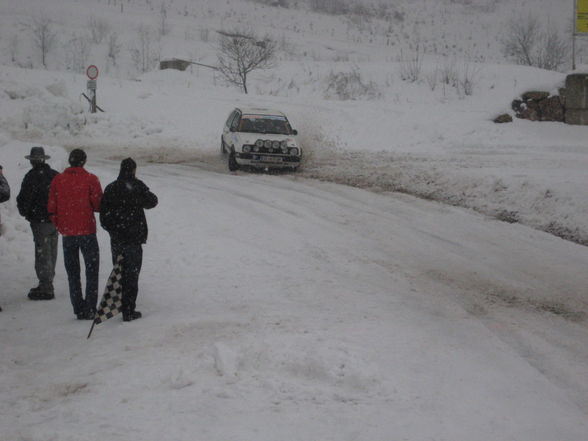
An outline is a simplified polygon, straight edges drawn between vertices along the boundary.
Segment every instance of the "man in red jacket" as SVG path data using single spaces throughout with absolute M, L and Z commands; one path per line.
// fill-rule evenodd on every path
M 85 152 L 80 149 L 75 149 L 70 153 L 69 160 L 70 167 L 55 177 L 51 183 L 48 204 L 48 211 L 50 218 L 62 236 L 64 263 L 68 277 L 70 296 L 74 312 L 79 320 L 92 320 L 95 314 L 98 297 L 99 257 L 99 248 L 96 236 L 96 222 L 94 213 L 99 212 L 102 195 L 102 189 L 98 178 L 84 169 L 87 157 Z M 79 254 L 80 250 L 84 259 L 86 274 L 86 297 L 82 297 Z

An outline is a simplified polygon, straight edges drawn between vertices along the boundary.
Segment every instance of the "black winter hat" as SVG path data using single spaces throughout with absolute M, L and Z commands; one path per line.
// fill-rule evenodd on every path
M 121 163 L 119 177 L 130 177 L 134 176 L 134 173 L 137 167 L 136 163 L 133 159 L 129 157 L 121 161 Z
M 44 148 L 40 146 L 36 146 L 31 148 L 30 154 L 25 156 L 25 158 L 30 160 L 37 161 L 43 161 L 50 158 L 50 156 L 45 154 L 44 149 Z
M 69 158 L 69 164 L 73 167 L 82 167 L 86 162 L 87 157 L 85 152 L 81 149 L 75 149 L 71 151 Z

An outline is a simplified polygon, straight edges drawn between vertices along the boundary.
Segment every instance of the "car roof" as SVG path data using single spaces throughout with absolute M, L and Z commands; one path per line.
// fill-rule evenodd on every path
M 261 108 L 251 107 L 242 107 L 237 109 L 240 110 L 242 114 L 257 115 L 280 116 L 285 117 L 285 114 L 283 112 L 275 110 L 276 109 Z

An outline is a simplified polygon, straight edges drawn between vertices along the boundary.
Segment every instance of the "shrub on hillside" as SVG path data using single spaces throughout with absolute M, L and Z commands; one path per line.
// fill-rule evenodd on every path
M 359 0 L 308 0 L 308 6 L 310 10 L 314 12 L 335 15 L 343 15 L 361 17 L 367 19 L 380 18 L 389 21 L 393 18 L 399 21 L 404 20 L 404 15 L 397 11 L 393 10 L 394 6 L 383 2 L 370 4 Z
M 250 1 L 261 4 L 269 6 L 277 7 L 290 8 L 290 0 L 248 0 Z
M 544 27 L 537 17 L 531 14 L 527 16 L 519 16 L 510 20 L 507 26 L 506 36 L 502 39 L 502 51 L 504 55 L 519 64 L 532 66 L 550 70 L 557 70 L 562 66 L 569 57 L 570 51 L 570 43 L 553 27 Z
M 348 0 L 309 0 L 309 6 L 312 11 L 334 15 L 342 15 L 350 13 L 350 6 Z
M 331 72 L 327 78 L 326 83 L 326 88 L 324 93 L 325 99 L 351 100 L 362 99 L 373 99 L 377 98 L 381 95 L 376 84 L 372 81 L 364 82 L 359 71 L 355 69 L 350 72 Z
M 416 82 L 421 79 L 423 58 L 423 54 L 421 50 L 420 45 L 417 45 L 415 51 L 409 56 L 405 58 L 403 51 L 401 50 L 399 58 L 400 68 L 400 76 L 403 81 Z

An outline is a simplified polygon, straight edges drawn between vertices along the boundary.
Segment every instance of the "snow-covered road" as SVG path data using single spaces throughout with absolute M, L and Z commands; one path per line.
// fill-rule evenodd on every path
M 2 281 L 10 279 L 10 291 L 3 294 L 0 351 L 0 440 L 28 440 L 243 440 L 370 440 L 579 441 L 588 433 L 587 273 L 588 249 L 522 226 L 503 223 L 463 210 L 398 194 L 383 194 L 286 175 L 216 173 L 197 166 L 140 165 L 138 174 L 160 198 L 160 206 L 149 212 L 150 238 L 146 247 L 138 305 L 145 318 L 124 325 L 119 317 L 98 326 L 87 342 L 88 323 L 73 320 L 60 254 L 55 301 L 43 303 L 27 302 L 23 294 L 33 278 L 29 238 L 21 231 L 9 231 L 7 239 L 17 259 L 4 251 L 1 255 Z M 105 185 L 117 174 L 117 162 L 88 163 Z M 100 231 L 103 282 L 109 271 L 108 237 Z

